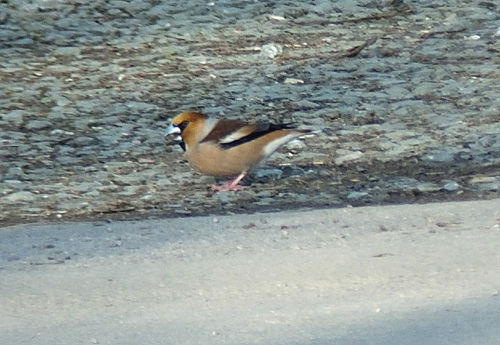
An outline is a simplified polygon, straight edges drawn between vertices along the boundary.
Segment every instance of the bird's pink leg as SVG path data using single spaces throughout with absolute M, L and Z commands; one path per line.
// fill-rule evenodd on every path
M 225 191 L 238 190 L 242 190 L 246 187 L 238 185 L 238 184 L 246 174 L 246 172 L 242 172 L 239 176 L 232 180 L 227 182 L 220 186 L 212 185 L 211 188 L 214 191 Z

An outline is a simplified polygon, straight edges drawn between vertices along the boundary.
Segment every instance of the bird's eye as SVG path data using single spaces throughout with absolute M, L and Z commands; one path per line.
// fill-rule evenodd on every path
M 189 124 L 189 122 L 188 121 L 184 121 L 177 126 L 180 129 L 181 133 L 182 133 Z

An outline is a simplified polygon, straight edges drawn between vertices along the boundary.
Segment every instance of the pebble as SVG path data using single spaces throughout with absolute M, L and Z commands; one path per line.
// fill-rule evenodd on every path
M 130 196 L 139 194 L 138 192 L 141 188 L 142 190 L 142 186 L 124 186 L 123 190 L 120 193 L 119 191 L 119 195 Z
M 304 99 L 297 102 L 296 101 L 296 105 L 302 108 L 306 109 L 310 109 L 319 108 L 321 107 L 318 103 L 312 102 L 306 99 Z
M 428 182 L 424 183 L 418 183 L 416 187 L 416 189 L 420 192 L 426 193 L 437 192 L 441 190 L 441 187 L 438 185 L 434 183 Z
M 495 191 L 500 190 L 500 176 L 493 177 L 491 176 L 483 176 L 479 177 L 475 177 L 469 180 L 469 184 L 474 186 L 476 188 L 481 191 Z
M 0 11 L 0 25 L 2 25 L 7 22 L 7 21 L 9 17 L 8 13 L 3 11 Z
M 369 195 L 370 194 L 366 192 L 362 192 L 352 191 L 354 192 L 350 192 L 347 196 L 347 199 L 350 200 L 358 200 L 363 198 Z
M 287 78 L 284 80 L 284 84 L 303 84 L 304 82 L 304 80 L 293 78 Z
M 15 203 L 18 202 L 31 202 L 36 200 L 36 196 L 32 193 L 27 191 L 19 191 L 21 192 L 16 192 L 3 197 L 2 199 L 6 200 L 6 201 Z
M 81 49 L 78 47 L 57 47 L 53 52 L 55 56 L 71 56 L 71 55 L 75 56 L 79 56 L 81 53 Z
M 427 161 L 437 162 L 442 163 L 449 162 L 453 161 L 454 157 L 454 152 L 453 152 L 449 150 L 437 150 L 424 156 L 423 159 Z
M 303 150 L 307 148 L 307 145 L 301 140 L 296 139 L 291 141 L 286 144 L 286 148 L 289 150 Z
M 3 180 L 3 184 L 4 183 L 8 185 L 10 184 L 15 185 L 21 185 L 22 183 L 22 181 L 14 179 L 10 179 L 6 178 L 8 179 Z
M 53 125 L 53 123 L 49 121 L 45 120 L 31 120 L 26 123 L 25 128 L 28 130 L 40 130 L 52 127 Z
M 97 145 L 99 141 L 95 138 L 82 136 L 83 137 L 78 137 L 74 139 L 73 140 L 74 145 L 78 147 L 83 147 L 93 145 Z
M 14 178 L 24 177 L 26 175 L 22 168 L 20 167 L 9 167 L 5 175 L 5 176 L 11 180 Z
M 11 123 L 19 127 L 23 122 L 26 115 L 26 112 L 22 110 L 13 110 L 6 114 L 2 115 L 2 119 Z
M 263 169 L 259 169 L 255 174 L 255 176 L 259 179 L 278 179 L 282 176 L 283 172 L 281 169 L 277 169 L 261 168 Z
M 449 192 L 454 192 L 460 189 L 461 188 L 460 184 L 455 181 L 449 180 L 444 180 L 440 182 L 443 183 L 443 189 Z
M 283 50 L 281 45 L 272 43 L 261 46 L 259 55 L 261 58 L 268 59 L 273 59 L 282 54 Z
M 473 177 L 473 178 L 469 180 L 469 184 L 475 184 L 488 183 L 492 183 L 496 182 L 497 178 L 496 177 L 488 176 L 481 176 L 477 177 Z
M 69 186 L 71 190 L 82 193 L 88 193 L 98 186 L 100 185 L 100 183 L 84 182 L 79 183 L 75 182 L 69 184 Z
M 363 153 L 359 151 L 353 151 L 355 152 L 343 150 L 338 150 L 337 153 L 338 156 L 334 159 L 334 163 L 337 165 L 342 165 L 346 164 L 351 163 L 358 160 L 362 157 L 363 157 Z
M 235 197 L 234 196 L 234 192 L 218 192 L 216 193 L 215 193 L 210 197 L 214 200 L 221 203 L 226 204 L 233 202 L 234 202 Z

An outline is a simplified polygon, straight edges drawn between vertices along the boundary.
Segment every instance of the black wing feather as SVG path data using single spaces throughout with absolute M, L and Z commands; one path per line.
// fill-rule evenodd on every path
M 253 132 L 246 136 L 240 138 L 231 142 L 223 143 L 218 144 L 224 149 L 229 149 L 236 146 L 252 141 L 272 132 L 285 129 L 291 129 L 296 127 L 292 124 L 276 124 L 262 123 L 258 123 L 256 128 Z

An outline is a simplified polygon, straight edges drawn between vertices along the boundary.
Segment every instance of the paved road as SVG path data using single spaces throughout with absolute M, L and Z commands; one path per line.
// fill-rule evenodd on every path
M 20 344 L 301 344 L 500 344 L 500 200 L 475 202 L 337 209 L 286 213 L 102 223 L 70 223 L 17 226 L 0 229 L 0 341 L 1 345 Z

